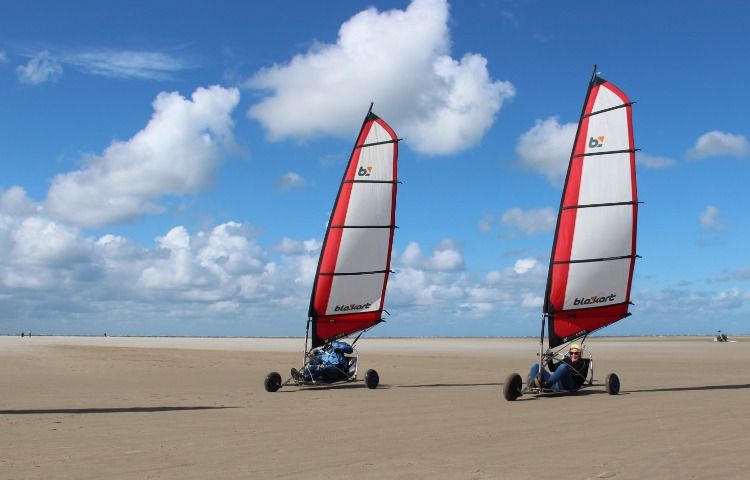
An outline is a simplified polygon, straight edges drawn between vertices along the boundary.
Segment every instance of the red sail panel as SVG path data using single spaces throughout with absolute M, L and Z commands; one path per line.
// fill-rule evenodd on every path
M 632 105 L 625 93 L 611 83 L 595 76 L 590 85 L 576 137 L 563 193 L 551 261 L 544 311 L 548 319 L 550 349 L 620 320 L 629 315 L 630 292 L 636 255 L 637 195 L 635 171 L 635 151 L 632 126 Z
M 321 253 L 312 294 L 309 314 L 312 326 L 312 346 L 316 347 L 328 341 L 362 331 L 382 321 L 382 313 L 390 266 L 392 244 L 395 227 L 395 213 L 397 182 L 398 139 L 392 127 L 370 112 L 364 122 L 343 177 L 341 186 L 332 212 Z

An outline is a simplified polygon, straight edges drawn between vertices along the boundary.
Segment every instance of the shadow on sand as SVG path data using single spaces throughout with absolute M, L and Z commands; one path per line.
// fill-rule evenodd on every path
M 492 386 L 502 386 L 502 383 L 440 383 L 436 384 L 399 385 L 380 384 L 376 389 L 380 390 L 406 388 L 436 388 L 459 387 Z M 278 391 L 283 391 L 287 388 L 291 389 L 287 391 L 298 391 L 302 390 L 315 391 L 324 390 L 355 389 L 368 388 L 361 382 L 348 382 L 350 383 L 334 384 L 308 385 L 290 385 Z
M 689 387 L 676 387 L 662 388 L 648 389 L 628 390 L 621 393 L 636 393 L 659 392 L 672 392 L 695 391 L 731 390 L 735 390 L 750 389 L 750 384 L 738 384 L 734 385 L 713 385 Z
M 502 386 L 502 383 L 436 383 L 434 384 L 427 384 L 405 385 L 395 385 L 391 388 L 433 388 L 456 387 L 463 387 L 486 386 Z
M 112 413 L 148 413 L 178 411 L 206 410 L 237 408 L 241 407 L 207 406 L 160 406 L 156 407 L 140 407 L 86 408 L 45 409 L 27 409 L 5 410 L 0 410 L 0 415 L 23 415 L 46 414 L 89 414 Z
M 671 387 L 647 389 L 641 389 L 623 390 L 619 392 L 619 396 L 639 393 L 662 392 L 679 392 L 702 391 L 731 390 L 737 390 L 750 389 L 750 384 L 738 384 L 736 385 L 713 385 L 689 387 Z M 565 396 L 582 396 L 600 394 L 607 394 L 605 386 L 595 384 L 590 387 L 587 387 L 576 392 L 551 392 L 540 394 L 525 396 L 525 398 L 520 398 L 515 401 L 525 401 L 534 400 L 541 397 L 553 398 Z

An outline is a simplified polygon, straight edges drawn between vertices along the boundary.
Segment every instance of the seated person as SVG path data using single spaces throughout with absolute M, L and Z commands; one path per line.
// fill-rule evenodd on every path
M 332 383 L 338 381 L 346 380 L 348 376 L 348 359 L 344 355 L 353 353 L 353 347 L 347 343 L 342 341 L 333 341 L 320 347 L 314 349 L 309 352 L 307 361 L 301 373 L 293 368 L 291 376 L 297 380 L 312 382 Z
M 547 367 L 549 371 L 542 369 L 541 384 L 538 384 L 539 363 L 536 363 L 532 365 L 527 381 L 527 385 L 533 388 L 537 387 L 562 391 L 577 391 L 585 381 L 588 369 L 588 361 L 581 357 L 582 350 L 579 344 L 575 343 L 570 346 L 568 354 L 563 359 L 556 363 L 553 362 L 551 355 L 547 357 Z

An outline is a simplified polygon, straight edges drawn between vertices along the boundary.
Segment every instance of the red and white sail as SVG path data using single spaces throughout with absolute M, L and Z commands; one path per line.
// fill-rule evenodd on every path
M 395 223 L 397 180 L 398 139 L 391 126 L 370 111 L 364 122 L 343 177 L 337 198 L 334 205 L 322 249 L 312 294 L 309 313 L 312 330 L 312 346 L 316 347 L 328 341 L 361 331 L 381 322 L 385 294 L 390 268 L 391 254 Z
M 566 343 L 628 316 L 631 286 L 636 255 L 636 233 L 638 206 L 636 183 L 635 156 L 632 121 L 632 103 L 624 92 L 611 83 L 595 75 L 591 80 L 574 144 L 562 197 L 550 266 L 544 309 L 548 322 L 550 348 Z

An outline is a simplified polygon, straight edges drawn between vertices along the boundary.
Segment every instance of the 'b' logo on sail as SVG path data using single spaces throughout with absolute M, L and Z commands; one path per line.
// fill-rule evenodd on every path
M 371 172 L 372 172 L 373 168 L 372 166 L 368 166 L 366 167 L 360 166 L 358 170 L 358 176 L 370 176 Z
M 602 147 L 604 142 L 605 136 L 600 136 L 596 137 L 590 137 L 588 144 L 589 148 L 597 148 Z

